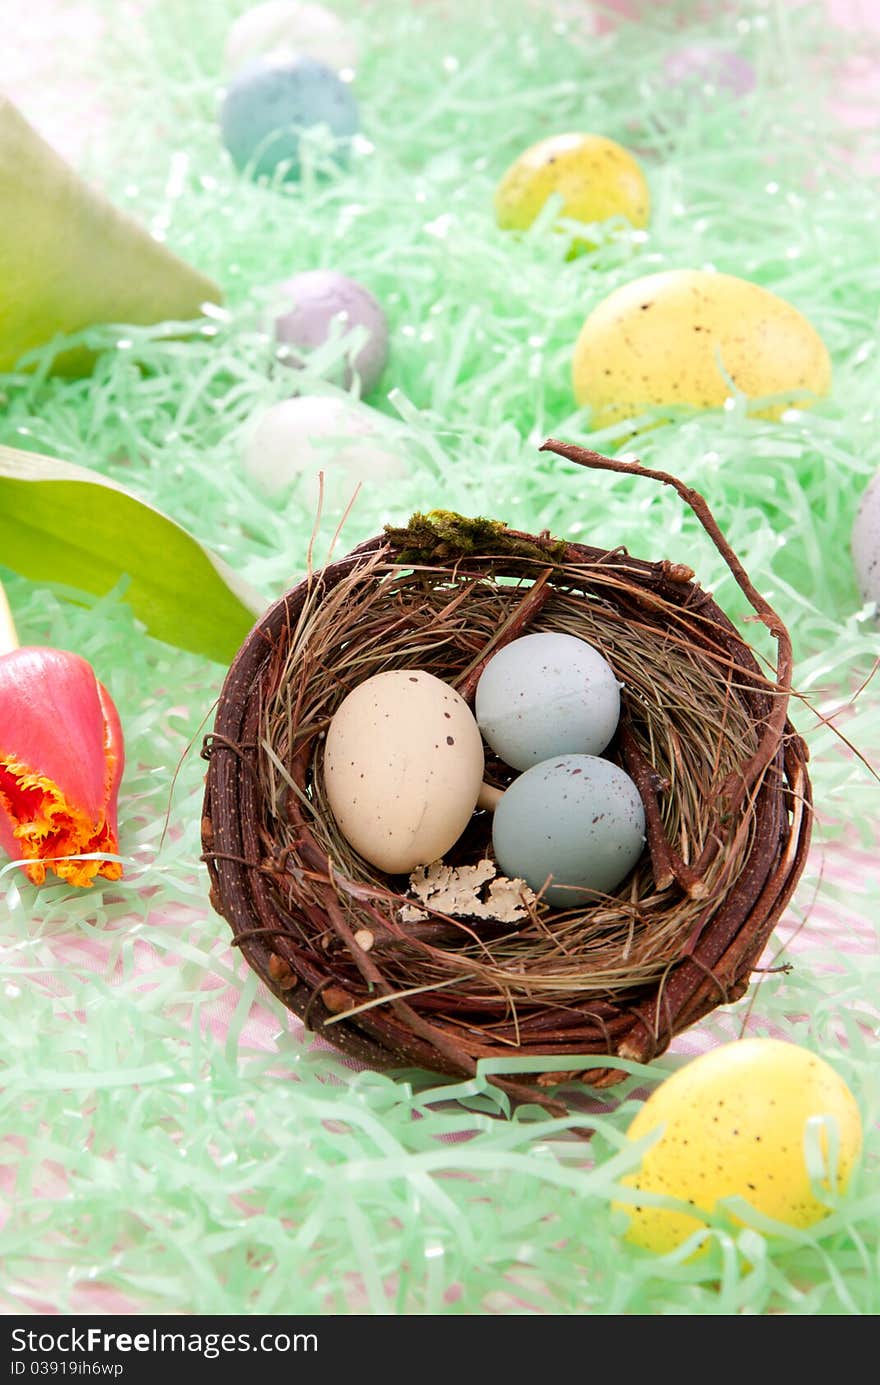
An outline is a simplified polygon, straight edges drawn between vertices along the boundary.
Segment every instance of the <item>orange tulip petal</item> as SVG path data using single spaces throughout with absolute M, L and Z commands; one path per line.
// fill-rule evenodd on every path
M 69 884 L 88 886 L 98 874 L 113 881 L 122 877 L 122 866 L 116 862 L 66 859 L 85 853 L 118 853 L 117 798 L 124 762 L 123 734 L 117 711 L 107 690 L 98 682 L 90 665 L 79 656 L 48 648 L 24 647 L 0 656 L 0 847 L 13 857 L 28 863 L 23 867 L 33 883 L 42 884 L 48 867 Z
M 95 823 L 85 813 L 69 803 L 51 780 L 29 772 L 26 766 L 7 760 L 0 762 L 0 806 L 16 825 L 12 827 L 12 836 L 16 847 L 9 850 L 28 862 L 24 870 L 33 883 L 40 884 L 45 880 L 47 865 L 62 879 L 76 886 L 88 886 L 97 874 L 111 880 L 119 879 L 123 873 L 121 863 L 107 861 L 66 859 L 82 854 L 103 852 L 118 854 L 118 843 L 115 830 L 106 820 Z

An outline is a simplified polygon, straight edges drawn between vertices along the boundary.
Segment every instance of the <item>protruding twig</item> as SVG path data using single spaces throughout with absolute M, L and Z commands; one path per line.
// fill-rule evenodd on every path
M 619 733 L 622 753 L 628 772 L 638 788 L 645 809 L 646 831 L 656 887 L 661 891 L 669 887 L 674 879 L 691 899 L 701 899 L 707 897 L 708 889 L 704 879 L 681 859 L 671 846 L 665 834 L 659 808 L 655 785 L 656 774 L 642 752 L 634 735 L 625 720 L 621 720 Z
M 638 461 L 631 462 L 613 458 L 551 438 L 546 440 L 539 450 L 553 452 L 583 467 L 651 478 L 673 488 L 691 509 L 715 545 L 742 591 L 777 644 L 777 687 L 784 696 L 774 698 L 755 752 L 742 766 L 739 787 L 730 807 L 739 807 L 775 756 L 784 731 L 787 714 L 787 697 L 792 691 L 793 653 L 788 630 L 779 616 L 756 589 L 714 518 L 704 497 L 671 474 L 645 467 Z
M 541 609 L 551 594 L 551 588 L 548 584 L 554 569 L 548 568 L 543 570 L 508 617 L 493 635 L 479 655 L 464 671 L 455 685 L 458 692 L 468 704 L 472 701 L 480 678 L 486 665 L 496 652 L 521 635 Z

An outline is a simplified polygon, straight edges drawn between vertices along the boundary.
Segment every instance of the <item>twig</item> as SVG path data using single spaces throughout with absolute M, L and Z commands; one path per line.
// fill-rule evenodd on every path
M 775 757 L 786 722 L 788 698 L 792 689 L 793 653 L 789 633 L 782 620 L 754 586 L 714 518 L 704 497 L 671 474 L 645 467 L 641 463 L 609 458 L 595 452 L 550 438 L 538 450 L 553 452 L 583 467 L 648 477 L 673 488 L 691 509 L 712 540 L 741 589 L 777 644 L 776 683 L 783 696 L 773 699 L 757 749 L 741 768 L 741 784 L 732 805 L 738 807 Z
M 705 880 L 676 853 L 665 835 L 655 788 L 656 773 L 643 754 L 626 720 L 622 718 L 619 731 L 622 754 L 628 771 L 639 791 L 645 811 L 647 837 L 656 887 L 662 891 L 676 881 L 691 899 L 702 899 L 706 897 L 708 890 Z
M 544 605 L 552 592 L 548 583 L 554 569 L 548 568 L 543 570 L 510 615 L 489 640 L 479 655 L 464 671 L 455 684 L 456 689 L 467 704 L 472 701 L 480 678 L 485 667 L 495 653 L 521 635 Z

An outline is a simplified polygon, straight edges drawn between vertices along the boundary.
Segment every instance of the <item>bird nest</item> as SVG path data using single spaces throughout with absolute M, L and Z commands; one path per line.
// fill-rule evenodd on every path
M 284 1004 L 338 1048 L 371 1065 L 415 1065 L 449 1075 L 472 1076 L 480 1059 L 537 1058 L 534 1074 L 495 1081 L 508 1092 L 559 1109 L 542 1088 L 558 1081 L 569 1054 L 576 1073 L 593 1086 L 609 1085 L 622 1071 L 588 1064 L 589 1054 L 647 1062 L 664 1050 L 676 1033 L 743 995 L 763 949 L 800 876 L 809 842 L 812 809 L 806 747 L 786 717 L 792 681 L 788 631 L 748 579 L 701 497 L 667 474 L 551 441 L 544 447 L 583 465 L 649 477 L 675 487 L 711 536 L 751 605 L 776 642 L 776 672 L 764 673 L 754 651 L 683 563 L 657 562 L 441 512 L 414 516 L 406 529 L 389 529 L 308 577 L 272 606 L 245 641 L 227 675 L 204 753 L 209 760 L 202 833 L 214 907 L 226 918 L 249 963 Z M 438 896 L 369 865 L 342 837 L 329 808 L 323 778 L 324 733 L 343 698 L 367 677 L 393 669 L 418 668 L 442 678 L 470 702 L 488 657 L 526 631 L 560 631 L 583 638 L 603 653 L 622 684 L 619 732 L 604 754 L 621 765 L 637 785 L 645 810 L 647 843 L 643 858 L 614 895 L 564 910 L 530 898 L 516 909 L 493 908 L 486 877 L 491 876 L 491 812 L 480 807 L 443 863 L 457 880 L 478 882 Z M 488 752 L 486 782 L 503 791 L 515 774 Z

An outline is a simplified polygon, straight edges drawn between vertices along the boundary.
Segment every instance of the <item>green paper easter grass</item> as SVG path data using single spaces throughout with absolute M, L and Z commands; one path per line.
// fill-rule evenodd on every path
M 557 1121 L 506 1103 L 484 1076 L 448 1087 L 423 1074 L 356 1073 L 334 1054 L 310 1045 L 228 946 L 228 931 L 208 908 L 198 856 L 203 764 L 191 749 L 220 687 L 222 668 L 146 637 L 117 590 L 85 609 L 17 576 L 7 586 L 22 639 L 78 649 L 93 661 L 121 709 L 129 752 L 120 821 L 127 885 L 73 895 L 60 885 L 35 892 L 15 870 L 2 878 L 0 1163 L 12 1189 L 0 1240 L 3 1306 L 12 1311 L 243 1313 L 874 1315 L 880 1309 L 876 1027 L 880 877 L 866 849 L 876 843 L 877 781 L 805 704 L 793 713 L 808 742 L 818 811 L 813 857 L 764 962 L 794 969 L 757 975 L 749 998 L 702 1021 L 692 1041 L 629 1079 L 599 1111 L 582 1089 L 561 1087 L 572 1114 Z M 117 202 L 139 215 L 166 217 L 169 241 L 220 283 L 231 308 L 184 343 L 158 328 L 108 333 L 89 381 L 4 376 L 0 440 L 88 466 L 147 497 L 265 593 L 278 594 L 305 573 L 314 509 L 296 490 L 284 506 L 255 495 L 241 468 L 241 441 L 252 416 L 289 392 L 289 377 L 274 372 L 256 304 L 267 284 L 325 263 L 361 279 L 388 308 L 393 352 L 377 407 L 402 419 L 412 471 L 390 495 L 362 489 L 336 553 L 421 509 L 492 515 L 525 532 L 550 531 L 651 559 L 684 555 L 735 620 L 744 613 L 731 581 L 674 496 L 536 455 L 548 434 L 609 452 L 631 450 L 625 426 L 594 433 L 569 393 L 570 348 L 588 308 L 631 276 L 709 261 L 789 296 L 825 336 L 835 363 L 830 399 L 770 424 L 743 408 L 679 418 L 639 437 L 639 456 L 705 493 L 733 549 L 794 634 L 797 687 L 876 764 L 880 742 L 876 623 L 857 597 L 848 540 L 860 493 L 879 464 L 877 330 L 876 188 L 863 175 L 874 135 L 847 136 L 822 114 L 816 53 L 838 63 L 847 40 L 830 34 L 818 3 L 789 10 L 744 2 L 722 36 L 756 63 L 760 87 L 746 108 L 723 104 L 664 123 L 674 104 L 656 75 L 681 19 L 699 36 L 693 5 L 649 6 L 645 22 L 581 42 L 529 4 L 382 5 L 382 42 L 365 27 L 357 91 L 370 144 L 347 173 L 273 193 L 233 174 L 218 144 L 215 115 L 226 27 L 244 3 L 159 3 L 147 9 L 144 34 L 106 14 L 116 127 L 90 157 Z M 623 1242 L 616 1201 L 623 1134 L 645 1091 L 695 1049 L 736 1036 L 743 1026 L 808 1045 L 834 1065 L 858 1097 L 867 1134 L 863 1167 L 838 1211 L 804 1239 L 717 1228 L 706 1260 L 646 1256 Z M 645 237 L 610 236 L 593 255 L 566 262 L 566 236 L 503 237 L 490 214 L 493 185 L 515 154 L 559 123 L 643 146 L 655 213 Z M 322 562 L 349 495 L 330 476 L 312 555 Z M 589 1146 L 573 1133 L 595 1125 Z

